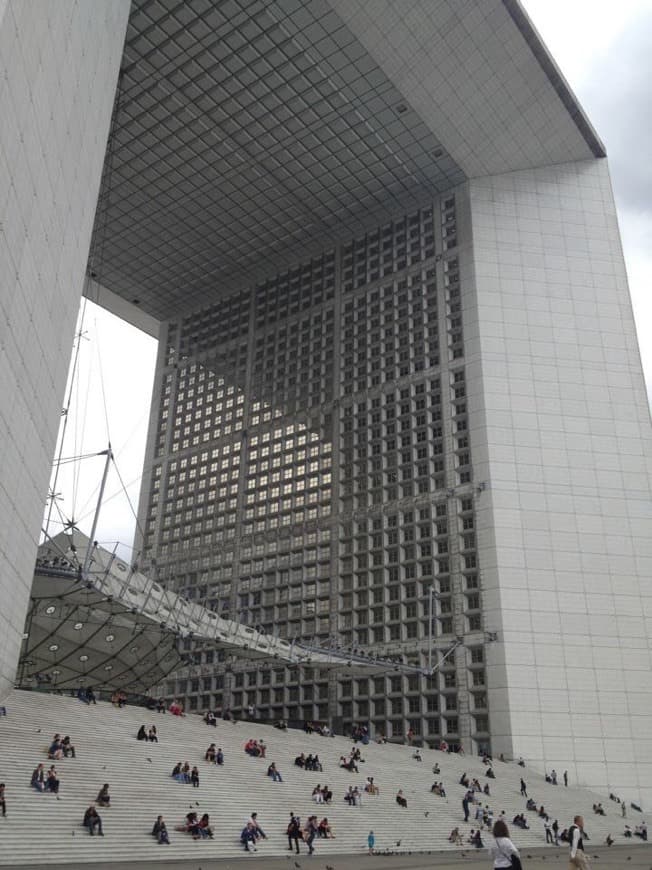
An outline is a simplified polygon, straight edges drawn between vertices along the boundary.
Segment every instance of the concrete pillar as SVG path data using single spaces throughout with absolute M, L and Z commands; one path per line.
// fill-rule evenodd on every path
M 71 350 L 74 328 L 82 289 L 116 85 L 130 5 L 129 0 L 58 0 L 54 4 L 29 0 L 0 0 L 0 277 L 0 635 L 0 699 L 8 692 L 15 676 Z

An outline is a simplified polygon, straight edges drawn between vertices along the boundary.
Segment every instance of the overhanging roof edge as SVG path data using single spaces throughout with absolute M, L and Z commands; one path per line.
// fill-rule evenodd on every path
M 606 158 L 606 148 L 594 128 L 530 18 L 519 0 L 501 0 L 504 6 L 534 55 L 591 151 L 596 158 Z

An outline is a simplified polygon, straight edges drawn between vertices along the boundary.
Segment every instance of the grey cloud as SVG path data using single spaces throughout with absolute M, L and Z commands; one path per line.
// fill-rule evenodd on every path
M 596 58 L 590 74 L 578 94 L 590 118 L 606 145 L 617 198 L 622 209 L 647 214 L 652 213 L 652 10 L 638 17 L 610 46 L 608 54 Z

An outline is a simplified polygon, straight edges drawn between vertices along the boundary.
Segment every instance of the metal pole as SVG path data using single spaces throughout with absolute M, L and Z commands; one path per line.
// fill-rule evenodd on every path
M 90 535 L 90 541 L 86 553 L 83 566 L 82 573 L 86 575 L 90 562 L 92 549 L 94 544 L 96 531 L 106 482 L 110 463 L 113 457 L 110 443 L 107 450 L 97 454 L 98 456 L 105 455 L 106 461 L 99 492 L 97 505 Z

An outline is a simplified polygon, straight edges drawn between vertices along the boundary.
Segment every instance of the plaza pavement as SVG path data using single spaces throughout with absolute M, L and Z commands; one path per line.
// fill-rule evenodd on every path
M 338 855 L 326 860 L 319 855 L 319 844 L 317 840 L 315 855 L 310 858 L 304 853 L 283 858 L 264 858 L 264 844 L 257 853 L 233 859 L 203 861 L 201 857 L 201 843 L 189 844 L 189 852 L 196 844 L 196 857 L 184 861 L 126 862 L 83 864 L 91 870 L 244 870 L 245 865 L 255 870 L 354 870 L 460 870 L 464 868 L 483 868 L 489 870 L 491 863 L 485 850 L 462 850 L 458 853 L 412 853 L 368 855 Z M 587 852 L 594 870 L 652 870 L 652 844 L 644 846 L 593 847 Z M 555 870 L 568 867 L 568 848 L 550 847 L 546 849 L 523 850 L 522 857 L 524 870 Z M 48 870 L 71 870 L 72 864 L 48 865 Z M 44 870 L 41 864 L 20 865 L 20 870 Z

